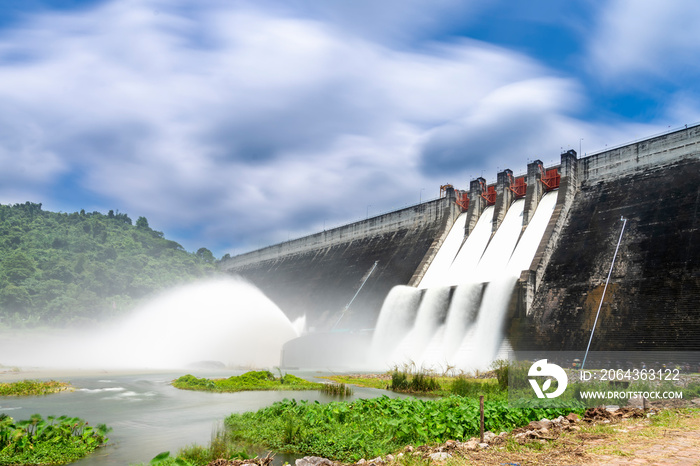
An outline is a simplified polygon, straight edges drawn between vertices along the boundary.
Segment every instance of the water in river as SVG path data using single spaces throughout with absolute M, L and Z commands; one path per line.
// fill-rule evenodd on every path
M 213 431 L 228 414 L 256 410 L 286 398 L 326 402 L 335 399 L 315 391 L 269 391 L 226 393 L 213 393 L 179 390 L 170 385 L 170 381 L 184 374 L 163 372 L 132 374 L 108 372 L 72 376 L 52 374 L 50 378 L 72 382 L 75 391 L 39 397 L 0 397 L 0 410 L 17 420 L 24 419 L 37 412 L 43 416 L 66 414 L 83 418 L 92 425 L 104 423 L 113 428 L 108 446 L 77 462 L 81 466 L 124 465 L 149 461 L 160 452 L 169 451 L 176 453 L 180 448 L 195 443 L 207 445 Z M 396 395 L 390 392 L 357 387 L 352 399 Z M 47 378 L 48 373 L 0 373 L 0 382 L 25 378 Z M 192 374 L 201 377 L 229 377 L 233 372 L 196 371 Z M 319 374 L 296 374 L 307 378 Z

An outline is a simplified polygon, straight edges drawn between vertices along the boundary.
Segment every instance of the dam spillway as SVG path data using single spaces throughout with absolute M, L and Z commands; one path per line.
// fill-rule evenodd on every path
M 527 165 L 527 176 L 514 178 L 509 169 L 499 173 L 495 184 L 480 178 L 470 182 L 468 191 L 448 191 L 442 198 L 346 226 L 235 257 L 222 265 L 227 272 L 241 275 L 262 289 L 292 319 L 304 314 L 315 331 L 327 331 L 364 280 L 366 284 L 336 330 L 373 329 L 382 325 L 380 312 L 385 299 L 403 302 L 411 319 L 394 315 L 396 339 L 412 330 L 424 290 L 437 286 L 450 288 L 447 309 L 437 318 L 442 339 L 453 347 L 466 330 L 464 319 L 473 319 L 473 328 L 480 314 L 454 302 L 467 303 L 486 298 L 488 287 L 468 289 L 467 283 L 488 282 L 473 262 L 485 254 L 485 244 L 491 242 L 515 202 L 521 203 L 523 232 L 516 241 L 526 241 L 528 230 L 547 191 L 554 207 L 531 257 L 519 257 L 521 269 L 511 278 L 502 329 L 515 349 L 585 349 L 619 231 L 620 216 L 630 219 L 611 279 L 591 349 L 673 349 L 696 350 L 700 347 L 700 245 L 698 213 L 700 209 L 700 127 L 693 126 L 581 158 L 572 150 L 561 155 L 561 164 L 545 168 L 538 159 Z M 335 344 L 345 338 L 339 334 L 326 338 L 319 333 L 311 345 Z M 510 275 L 503 270 L 482 272 L 496 277 Z M 463 229 L 463 241 L 449 237 Z M 375 261 L 379 261 L 377 271 L 366 277 Z M 462 196 L 468 199 L 468 206 L 455 204 Z M 481 323 L 499 325 L 494 318 Z

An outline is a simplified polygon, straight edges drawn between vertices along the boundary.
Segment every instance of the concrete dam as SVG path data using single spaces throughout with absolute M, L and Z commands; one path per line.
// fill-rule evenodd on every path
M 585 350 L 599 307 L 600 315 L 590 350 L 700 350 L 700 242 L 698 212 L 700 205 L 700 126 L 696 125 L 580 158 L 573 149 L 562 154 L 560 164 L 546 167 L 539 159 L 527 164 L 527 173 L 516 177 L 510 169 L 498 173 L 494 184 L 481 177 L 471 181 L 466 191 L 444 185 L 440 198 L 361 221 L 236 256 L 221 264 L 224 270 L 253 282 L 292 319 L 306 315 L 308 335 L 286 344 L 282 364 L 316 366 L 370 352 L 378 365 L 405 360 L 427 365 L 445 363 L 466 367 L 475 358 L 492 358 L 506 349 Z

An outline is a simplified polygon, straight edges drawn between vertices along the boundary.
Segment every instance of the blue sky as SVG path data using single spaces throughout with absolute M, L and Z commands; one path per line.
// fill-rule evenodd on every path
M 700 47 L 696 30 L 700 20 L 700 2 L 627 0 L 594 1 L 298 0 L 0 0 L 0 203 L 42 202 L 45 209 L 68 212 L 118 209 L 134 218 L 146 216 L 151 226 L 191 251 L 207 246 L 218 257 L 228 252 L 233 255 L 436 197 L 442 183 L 464 188 L 478 175 L 494 181 L 498 170 L 523 171 L 532 158 L 555 164 L 561 151 L 571 148 L 587 153 L 700 121 Z

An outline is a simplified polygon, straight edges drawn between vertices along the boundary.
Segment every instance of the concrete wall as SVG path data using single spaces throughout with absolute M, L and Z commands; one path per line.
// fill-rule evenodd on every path
M 243 276 L 255 284 L 292 319 L 306 314 L 308 324 L 317 330 L 373 328 L 384 299 L 393 285 L 408 284 L 421 269 L 421 264 L 429 264 L 459 212 L 452 190 L 447 197 L 302 238 L 234 257 L 221 265 L 226 272 Z M 346 314 L 337 322 L 343 310 L 366 278 L 366 283 Z M 377 268 L 367 277 L 376 260 Z
M 621 215 L 629 219 L 603 305 L 591 349 L 700 349 L 700 226 L 700 132 L 694 127 L 578 160 L 574 190 L 569 190 L 569 212 L 560 214 L 561 229 L 537 253 L 549 256 L 544 268 L 540 267 L 525 277 L 536 291 L 530 294 L 527 315 L 517 314 L 510 324 L 511 340 L 516 349 L 543 348 L 585 350 L 621 229 Z

